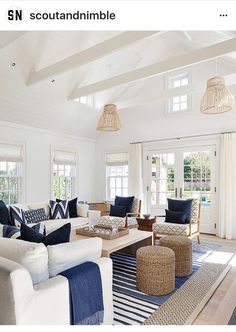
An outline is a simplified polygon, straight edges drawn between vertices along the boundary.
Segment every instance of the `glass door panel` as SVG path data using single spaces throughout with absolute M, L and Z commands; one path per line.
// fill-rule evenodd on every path
M 205 151 L 198 151 L 184 152 L 183 155 L 183 191 L 180 191 L 181 198 L 198 198 L 201 203 L 210 205 L 211 203 L 211 153 L 210 149 Z
M 151 168 L 152 166 L 151 177 L 151 205 L 161 206 L 165 206 L 167 203 L 167 197 L 175 197 L 175 181 L 174 166 L 174 162 L 175 158 L 174 153 L 159 153 L 152 155 L 152 163 Z
M 216 213 L 215 195 L 215 160 L 214 156 L 215 146 L 210 146 L 204 147 L 200 146 L 195 148 L 189 147 L 173 148 L 168 150 L 150 151 L 148 161 L 149 178 L 147 198 L 147 203 L 148 211 L 153 215 L 165 215 L 164 209 L 167 208 L 167 198 L 189 199 L 193 198 L 197 198 L 201 204 L 201 223 L 200 230 L 205 233 L 215 234 Z

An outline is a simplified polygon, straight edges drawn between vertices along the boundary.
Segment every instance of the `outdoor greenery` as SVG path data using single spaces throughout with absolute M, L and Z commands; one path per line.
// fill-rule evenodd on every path
M 5 162 L 1 161 L 0 164 L 0 199 L 4 201 L 6 205 L 7 204 L 13 204 L 18 202 L 19 196 L 20 187 L 19 183 L 21 179 L 19 175 L 18 174 L 19 167 L 18 163 L 14 162 Z
M 183 198 L 200 198 L 202 202 L 207 203 L 211 203 L 211 180 L 210 159 L 210 155 L 209 151 L 200 151 L 198 152 L 192 152 L 184 154 L 183 169 L 184 184 L 183 185 Z M 168 154 L 164 154 L 159 157 L 153 155 L 152 162 L 152 176 L 153 188 L 157 187 L 156 186 L 156 181 L 160 187 L 162 183 L 167 183 L 167 187 L 166 192 L 167 197 L 173 197 L 174 193 L 175 180 L 174 167 L 174 162 L 168 161 Z M 156 168 L 158 161 L 161 156 L 160 165 L 160 170 L 159 179 L 157 179 Z M 154 196 L 156 189 L 154 191 Z
M 70 199 L 71 197 L 72 180 L 71 177 L 65 176 L 60 176 L 56 173 L 58 172 L 54 172 L 53 177 L 53 190 L 54 198 L 66 199 Z

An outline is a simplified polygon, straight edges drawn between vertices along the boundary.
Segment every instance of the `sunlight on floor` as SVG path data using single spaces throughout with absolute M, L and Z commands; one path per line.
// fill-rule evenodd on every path
M 221 264 L 225 264 L 229 263 L 232 258 L 233 258 L 235 254 L 231 252 L 227 252 L 215 251 L 213 253 L 204 260 L 204 262 L 211 263 Z

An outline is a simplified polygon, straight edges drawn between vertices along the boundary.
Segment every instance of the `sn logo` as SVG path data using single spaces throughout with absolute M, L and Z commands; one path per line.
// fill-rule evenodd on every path
M 22 9 L 21 9 L 17 7 L 14 7 L 10 8 L 7 12 L 7 18 L 10 23 L 15 24 L 19 24 L 23 19 L 23 13 Z

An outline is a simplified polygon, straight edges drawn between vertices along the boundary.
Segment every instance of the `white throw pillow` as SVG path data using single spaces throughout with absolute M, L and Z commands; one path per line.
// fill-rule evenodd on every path
M 47 248 L 41 243 L 35 243 L 21 240 L 4 238 L 0 238 L 0 256 L 8 259 L 20 264 L 27 269 L 31 276 L 33 284 L 37 284 L 46 280 L 49 278 L 48 263 L 48 255 Z
M 56 276 L 59 273 L 75 266 L 83 263 L 87 261 L 92 261 L 101 257 L 102 249 L 102 238 L 92 238 L 90 239 L 80 240 L 68 242 L 69 243 L 64 243 L 47 247 L 48 253 L 48 261 L 49 273 L 50 277 Z
M 86 218 L 88 214 L 89 206 L 88 204 L 83 204 L 79 203 L 78 205 L 77 203 L 77 216 L 80 217 L 84 217 Z

